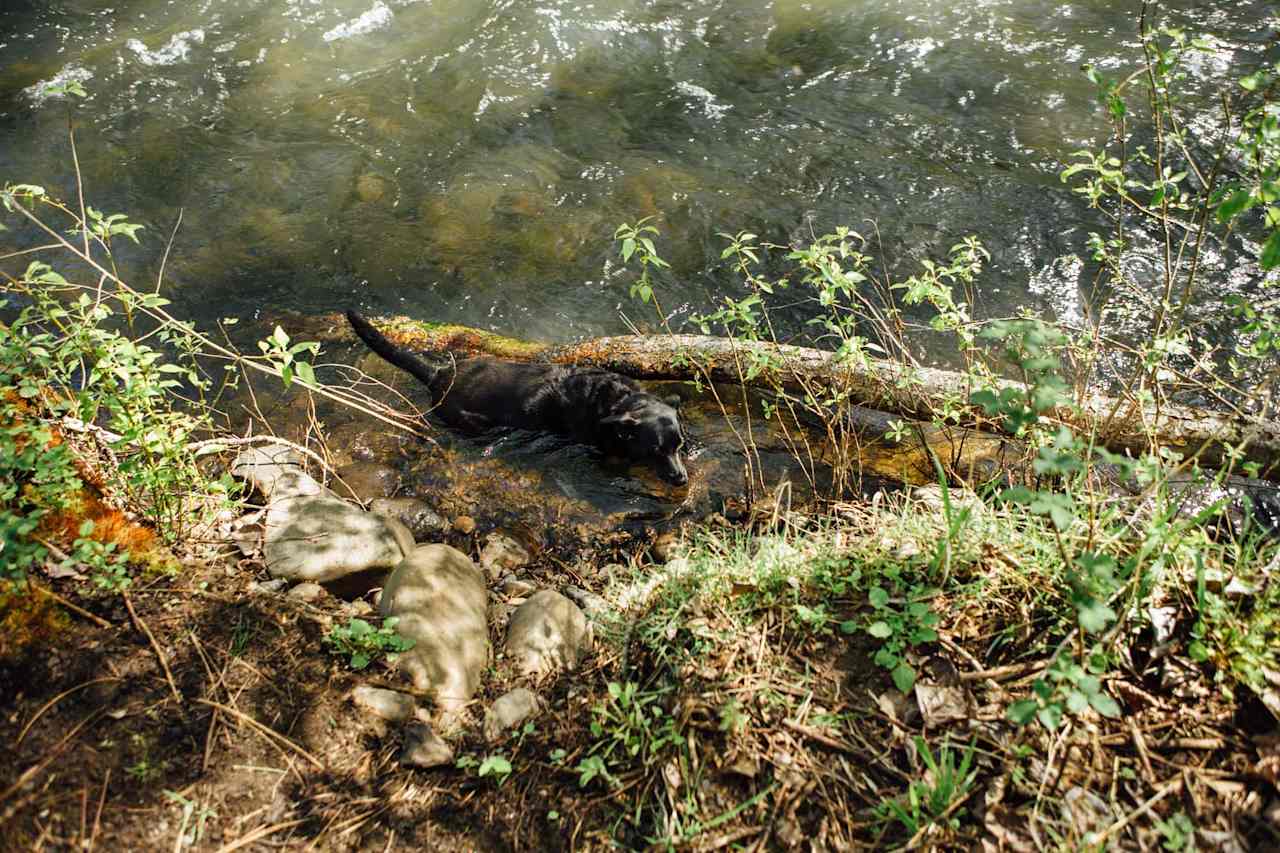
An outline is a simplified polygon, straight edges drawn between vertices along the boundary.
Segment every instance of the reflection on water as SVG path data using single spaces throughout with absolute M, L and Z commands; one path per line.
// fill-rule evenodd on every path
M 11 2 L 0 13 L 0 175 L 70 189 L 65 102 L 40 94 L 48 81 L 82 80 L 91 97 L 73 105 L 88 191 L 101 209 L 126 210 L 149 225 L 145 246 L 130 257 L 142 278 L 152 274 L 180 208 L 185 214 L 165 273 L 184 311 L 200 321 L 279 308 L 325 311 L 348 304 L 556 339 L 621 329 L 615 310 L 625 299 L 624 279 L 611 261 L 610 236 L 617 223 L 653 215 L 674 270 L 662 284 L 670 306 L 702 307 L 733 283 L 714 267 L 721 244 L 715 232 L 748 229 L 780 243 L 841 224 L 878 229 L 889 262 L 901 269 L 973 232 L 986 240 L 995 258 L 980 297 L 984 313 L 1003 314 L 1022 304 L 1078 315 L 1081 270 L 1053 259 L 1080 247 L 1090 217 L 1055 178 L 1062 158 L 1101 134 L 1088 84 L 1073 70 L 1085 60 L 1113 69 L 1132 60 L 1135 18 L 1114 2 L 879 0 L 700 0 L 689 2 L 526 0 L 264 0 Z M 1172 17 L 1214 31 L 1227 56 L 1260 48 L 1264 2 L 1170 3 Z M 1222 60 L 1194 69 L 1208 83 L 1226 72 Z

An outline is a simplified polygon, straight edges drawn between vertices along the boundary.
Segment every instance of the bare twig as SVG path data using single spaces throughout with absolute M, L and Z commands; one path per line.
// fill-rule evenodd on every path
M 96 810 L 92 831 L 89 838 L 87 848 L 87 853 L 92 853 L 101 824 L 101 818 L 112 768 L 108 767 L 105 774 Z
M 1093 840 L 1099 849 L 1105 848 L 1105 843 L 1108 838 L 1121 830 L 1131 822 L 1150 810 L 1159 801 L 1182 786 L 1183 782 L 1183 775 L 1178 775 L 1166 783 L 1151 797 L 1129 814 L 1114 823 Z
M 246 714 L 234 708 L 206 699 L 197 699 L 196 701 L 234 717 L 255 729 L 272 741 L 292 751 L 305 759 L 318 769 L 324 769 L 324 764 L 295 742 Z
M 162 668 L 174 697 L 180 706 L 184 704 L 184 698 L 178 689 L 167 661 L 160 647 L 151 631 L 144 621 L 138 615 L 127 592 L 122 592 L 122 597 L 130 615 L 136 627 L 145 634 Z
M 217 853 L 231 853 L 277 832 L 297 826 L 303 823 L 305 819 L 294 819 L 296 820 L 261 826 L 238 839 L 225 845 L 218 849 Z
M 37 711 L 25 725 L 15 741 L 15 747 L 21 744 L 32 727 L 44 713 L 62 699 L 71 694 L 98 683 L 121 680 L 114 676 L 107 676 L 91 680 L 64 691 L 51 699 Z
M 76 605 L 60 595 L 45 587 L 39 585 L 28 580 L 33 589 L 50 598 L 63 607 L 103 628 L 109 628 L 114 627 L 112 623 Z M 49 543 L 41 541 L 45 546 L 55 550 Z

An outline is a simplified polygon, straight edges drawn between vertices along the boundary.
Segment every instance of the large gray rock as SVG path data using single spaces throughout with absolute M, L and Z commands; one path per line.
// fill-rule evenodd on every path
M 404 527 L 394 520 L 369 514 L 339 499 L 330 497 L 295 497 L 273 503 L 266 517 L 264 554 L 267 568 L 274 577 L 321 583 L 372 569 L 390 569 L 397 565 L 413 547 L 412 538 Z
M 402 497 L 400 498 L 380 498 L 372 501 L 370 511 L 380 515 L 396 518 L 406 526 L 416 541 L 420 542 L 436 537 L 442 537 L 449 531 L 450 525 L 446 520 L 429 508 L 425 502 L 416 498 Z
M 378 605 L 383 617 L 398 616 L 397 633 L 416 642 L 414 647 L 399 656 L 397 663 L 411 678 L 417 690 L 431 694 L 442 712 L 454 711 L 467 703 L 478 688 L 481 675 L 489 660 L 489 644 L 486 615 L 487 594 L 483 575 L 464 554 L 446 544 L 419 545 L 393 572 L 386 582 Z
M 282 444 L 265 444 L 246 448 L 237 455 L 229 469 L 232 475 L 249 483 L 266 498 L 273 501 L 293 497 L 328 494 L 327 490 L 304 470 L 302 455 L 292 448 Z
M 552 590 L 542 590 L 532 596 L 515 611 L 510 621 L 504 652 L 521 675 L 541 675 L 561 669 L 573 670 L 593 642 L 592 634 L 584 615 L 577 605 L 561 594 Z
M 486 713 L 484 724 L 484 733 L 487 740 L 492 743 L 497 741 L 541 710 L 541 704 L 536 694 L 526 688 L 516 688 L 496 700 Z

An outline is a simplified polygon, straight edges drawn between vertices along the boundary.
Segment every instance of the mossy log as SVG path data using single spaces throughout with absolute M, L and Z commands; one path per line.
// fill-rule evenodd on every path
M 420 351 L 444 351 L 602 367 L 640 380 L 702 380 L 736 383 L 752 364 L 748 385 L 795 390 L 814 383 L 846 390 L 853 402 L 905 417 L 927 418 L 966 402 L 974 388 L 970 376 L 936 368 L 911 368 L 885 360 L 872 359 L 863 364 L 836 361 L 832 352 L 811 348 L 690 335 L 624 336 L 598 338 L 567 345 L 536 344 L 462 326 L 424 323 L 401 317 L 378 321 L 391 338 Z M 1137 454 L 1159 445 L 1186 455 L 1198 454 L 1205 465 L 1222 467 L 1235 448 L 1243 448 L 1243 459 L 1261 463 L 1264 478 L 1280 481 L 1280 423 L 1183 406 L 1148 404 L 1092 393 L 1077 401 L 1074 408 L 1060 407 L 1051 416 L 1114 451 Z M 1003 423 L 975 417 L 973 422 L 997 432 Z M 1005 380 L 998 387 L 1025 388 L 1021 383 Z

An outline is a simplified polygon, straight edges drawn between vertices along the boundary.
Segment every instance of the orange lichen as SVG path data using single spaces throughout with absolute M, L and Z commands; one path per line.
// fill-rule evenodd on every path
M 32 646 L 47 645 L 69 626 L 69 619 L 47 594 L 42 594 L 40 590 L 25 584 L 3 581 L 0 585 L 0 660 L 16 658 Z

